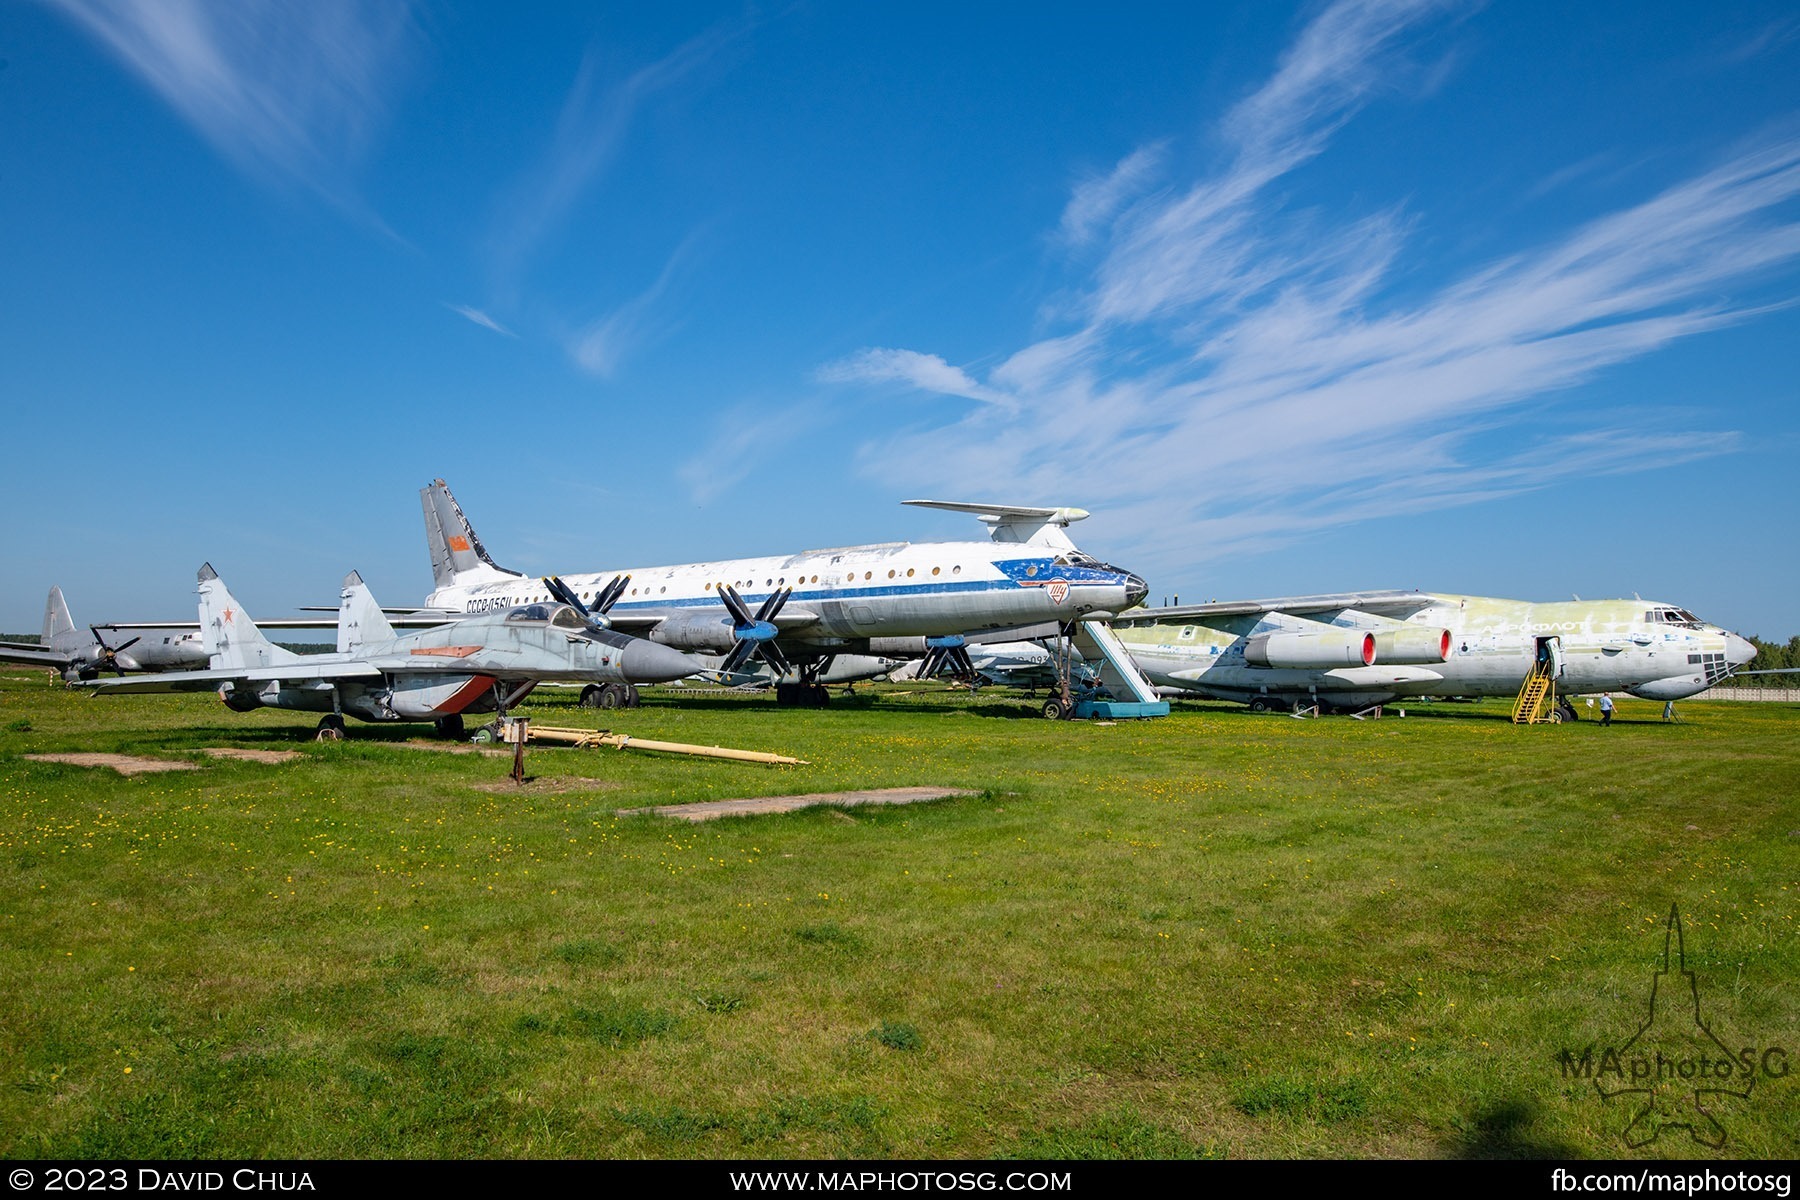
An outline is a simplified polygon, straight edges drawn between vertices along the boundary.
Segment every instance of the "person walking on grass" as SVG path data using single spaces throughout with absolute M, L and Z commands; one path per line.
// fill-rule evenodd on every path
M 1601 714 L 1601 726 L 1606 727 L 1611 725 L 1614 709 L 1614 704 L 1609 693 L 1603 693 L 1599 706 Z

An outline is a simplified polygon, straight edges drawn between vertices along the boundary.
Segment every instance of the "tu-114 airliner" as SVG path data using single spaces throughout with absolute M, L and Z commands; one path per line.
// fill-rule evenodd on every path
M 1148 590 L 1141 577 L 1082 553 L 1065 532 L 1069 524 L 1089 515 L 1082 509 L 913 500 L 908 505 L 969 513 L 990 526 L 991 541 L 867 544 L 773 556 L 560 574 L 573 596 L 584 604 L 618 588 L 605 616 L 611 626 L 690 653 L 725 656 L 719 671 L 726 676 L 758 657 L 780 674 L 797 669 L 799 682 L 777 686 L 778 699 L 786 704 L 822 704 L 821 674 L 838 655 L 955 656 L 971 641 L 1055 636 L 1080 621 L 1117 614 L 1140 603 Z M 451 618 L 557 599 L 551 584 L 499 566 L 489 555 L 444 481 L 438 480 L 420 492 L 436 586 L 422 609 Z

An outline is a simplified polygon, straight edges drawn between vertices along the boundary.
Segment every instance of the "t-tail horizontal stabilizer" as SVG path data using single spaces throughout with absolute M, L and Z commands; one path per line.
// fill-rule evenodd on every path
M 1070 507 L 1027 507 L 968 502 L 951 502 L 928 500 L 906 500 L 905 505 L 973 514 L 990 527 L 991 540 L 997 542 L 1026 544 L 1064 550 L 1076 549 L 1065 531 L 1068 525 L 1091 515 L 1086 510 Z

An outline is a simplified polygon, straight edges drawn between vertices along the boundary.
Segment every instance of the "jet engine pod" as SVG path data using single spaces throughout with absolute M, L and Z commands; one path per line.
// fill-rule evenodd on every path
M 1451 632 L 1445 628 L 1409 627 L 1402 629 L 1376 631 L 1374 635 L 1376 652 L 1382 665 L 1427 665 L 1443 663 L 1449 660 L 1453 640 Z
M 1250 667 L 1269 668 L 1326 669 L 1342 666 L 1370 666 L 1376 662 L 1376 636 L 1363 630 L 1327 629 L 1316 632 L 1279 632 L 1252 636 L 1244 648 L 1244 660 Z

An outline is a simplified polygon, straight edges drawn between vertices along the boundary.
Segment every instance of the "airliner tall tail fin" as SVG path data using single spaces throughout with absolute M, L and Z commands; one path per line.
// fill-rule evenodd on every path
M 436 589 L 492 582 L 521 577 L 519 573 L 498 567 L 486 551 L 444 480 L 436 478 L 431 485 L 421 490 L 422 505 Z
M 92 640 L 79 637 L 70 612 L 60 587 L 52 586 L 48 593 L 40 642 L 47 649 L 68 650 L 81 642 Z
M 337 648 L 339 652 L 352 652 L 364 647 L 392 640 L 397 635 L 358 572 L 353 571 L 344 579 L 337 631 Z
M 298 661 L 299 655 L 270 643 L 232 596 L 210 564 L 205 564 L 198 573 L 199 617 L 204 645 L 214 669 L 270 666 Z

